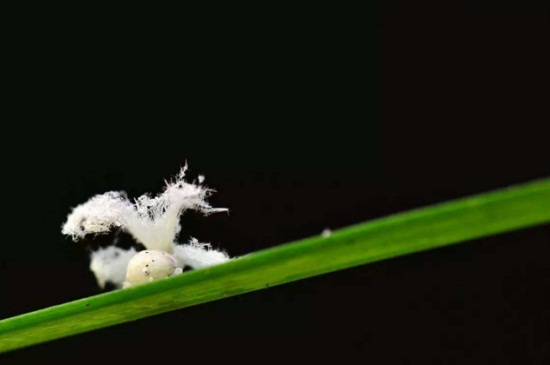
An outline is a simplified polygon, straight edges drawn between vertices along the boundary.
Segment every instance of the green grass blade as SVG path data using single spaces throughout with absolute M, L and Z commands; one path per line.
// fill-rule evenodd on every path
M 31 345 L 186 307 L 359 265 L 508 231 L 550 222 L 550 178 L 530 183 L 395 215 L 335 231 L 327 238 L 317 236 L 248 255 L 219 266 L 189 272 L 182 275 L 124 290 L 120 290 L 75 301 L 0 321 L 0 353 Z

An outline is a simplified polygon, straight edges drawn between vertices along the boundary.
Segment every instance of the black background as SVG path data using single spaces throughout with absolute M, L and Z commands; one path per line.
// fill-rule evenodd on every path
M 212 9 L 203 14 L 176 10 L 107 12 L 88 18 L 92 10 L 62 15 L 67 9 L 32 9 L 26 22 L 10 34 L 14 51 L 7 52 L 13 66 L 3 70 L 12 79 L 3 120 L 2 177 L 3 237 L 0 272 L 0 319 L 100 293 L 88 265 L 88 251 L 95 243 L 74 243 L 60 234 L 60 227 L 71 208 L 94 194 L 112 190 L 125 190 L 132 196 L 157 191 L 188 160 L 191 178 L 204 173 L 207 185 L 219 191 L 209 201 L 232 211 L 204 218 L 190 213 L 183 218 L 182 240 L 191 235 L 222 248 L 236 256 L 377 217 L 550 175 L 550 134 L 549 21 L 547 5 L 502 3 L 494 4 L 468 3 L 443 6 L 394 2 L 387 6 L 370 2 L 362 9 L 248 9 Z M 97 363 L 117 356 L 121 361 L 192 362 L 336 361 L 462 363 L 543 363 L 549 359 L 550 300 L 549 225 L 343 271 L 35 346 L 0 357 L 1 364 Z M 58 14 L 58 19 L 44 16 L 43 10 Z

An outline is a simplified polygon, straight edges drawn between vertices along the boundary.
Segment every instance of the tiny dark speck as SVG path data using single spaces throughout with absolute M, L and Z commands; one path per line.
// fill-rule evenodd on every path
M 269 282 L 268 284 L 267 282 L 265 285 L 266 288 L 270 286 Z
M 146 267 L 150 266 L 148 265 L 147 263 Z
M 89 303 L 88 304 L 87 302 L 86 307 L 89 307 Z

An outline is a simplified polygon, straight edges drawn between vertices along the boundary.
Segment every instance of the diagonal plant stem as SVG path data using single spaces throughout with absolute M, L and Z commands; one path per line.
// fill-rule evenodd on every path
M 491 235 L 550 222 L 550 178 L 390 216 L 335 231 L 328 237 L 317 236 L 244 256 L 219 266 L 193 271 L 177 276 L 124 290 L 120 290 L 74 301 L 0 321 L 0 353 L 161 313 L 298 280 L 342 269 Z

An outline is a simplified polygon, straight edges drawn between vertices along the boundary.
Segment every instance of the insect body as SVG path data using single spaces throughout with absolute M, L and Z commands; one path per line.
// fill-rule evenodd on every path
M 176 259 L 170 254 L 162 251 L 154 250 L 147 250 L 137 253 L 128 263 L 125 286 L 123 287 L 127 287 L 165 278 L 174 275 L 180 274 L 183 271 L 178 266 Z

